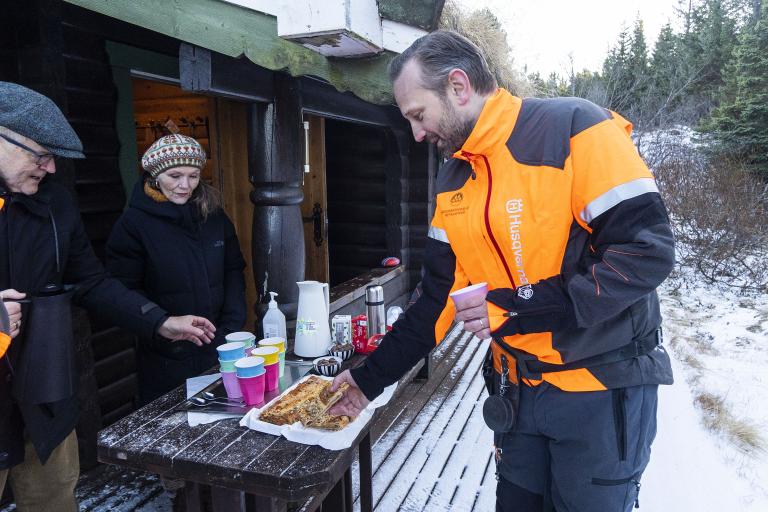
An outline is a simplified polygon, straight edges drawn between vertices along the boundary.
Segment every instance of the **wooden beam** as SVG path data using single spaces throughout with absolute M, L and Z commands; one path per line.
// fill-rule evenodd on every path
M 251 101 L 270 102 L 274 100 L 273 77 L 274 73 L 253 63 L 247 59 L 230 57 L 198 46 L 182 43 L 179 52 L 179 65 L 181 84 L 183 89 L 196 92 L 221 96 L 242 100 Z
M 304 112 L 310 113 L 324 117 L 346 121 L 394 127 L 407 130 L 408 126 L 398 110 L 391 101 L 384 105 L 377 105 L 364 101 L 352 94 L 341 94 L 329 84 L 317 79 L 309 77 L 301 77 L 302 105 Z
M 232 57 L 244 56 L 264 69 L 284 71 L 293 76 L 317 76 L 329 82 L 339 91 L 350 91 L 366 101 L 385 104 L 392 101 L 391 86 L 387 77 L 386 68 L 394 53 L 385 52 L 375 57 L 363 59 L 330 59 L 300 45 L 278 37 L 275 17 L 223 1 L 201 0 L 186 0 L 182 2 L 170 2 L 162 0 L 133 0 L 126 2 L 95 0 L 65 0 L 69 3 L 128 22 L 200 47 Z

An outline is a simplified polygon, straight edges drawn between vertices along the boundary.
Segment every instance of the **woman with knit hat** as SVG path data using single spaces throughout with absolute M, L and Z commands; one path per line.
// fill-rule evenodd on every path
M 141 162 L 145 174 L 134 190 L 127 209 L 116 223 L 107 243 L 107 270 L 127 286 L 144 294 L 171 314 L 196 314 L 212 320 L 217 329 L 215 339 L 210 345 L 198 346 L 191 343 L 173 342 L 159 337 L 139 340 L 138 365 L 140 403 L 145 404 L 183 383 L 187 378 L 198 375 L 217 363 L 216 346 L 222 343 L 226 334 L 241 330 L 246 320 L 244 269 L 245 265 L 233 225 L 222 209 L 218 192 L 201 180 L 201 173 L 206 161 L 205 151 L 196 140 L 184 135 L 174 134 L 159 138 L 145 153 Z

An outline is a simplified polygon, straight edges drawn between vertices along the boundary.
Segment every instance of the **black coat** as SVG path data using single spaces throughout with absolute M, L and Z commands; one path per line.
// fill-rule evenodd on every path
M 151 337 L 167 316 L 165 311 L 148 303 L 145 297 L 129 291 L 117 280 L 108 278 L 100 262 L 94 253 L 83 226 L 78 209 L 69 192 L 59 184 L 45 180 L 36 195 L 10 194 L 0 215 L 0 249 L 6 270 L 0 273 L 0 289 L 13 288 L 32 296 L 48 283 L 76 285 L 74 302 L 118 325 L 130 329 L 141 336 Z M 21 348 L 25 342 L 25 329 L 24 318 L 29 314 L 29 305 L 22 305 L 22 324 L 20 334 L 12 342 L 6 361 L 0 361 L 0 470 L 22 462 L 24 455 L 23 430 L 33 443 L 40 459 L 44 462 L 76 425 L 79 413 L 76 396 L 52 403 L 34 405 L 15 402 L 11 397 L 13 381 L 7 362 L 18 367 Z
M 107 243 L 107 270 L 130 289 L 138 291 L 172 315 L 195 314 L 209 319 L 217 328 L 215 342 L 200 348 L 187 341 L 174 342 L 150 337 L 140 339 L 139 356 L 139 384 L 141 401 L 145 403 L 183 383 L 184 379 L 198 374 L 216 364 L 217 357 L 215 347 L 224 342 L 225 334 L 242 329 L 246 319 L 244 269 L 245 265 L 233 225 L 221 208 L 202 220 L 193 204 L 178 205 L 168 201 L 158 202 L 146 195 L 140 182 L 134 189 L 128 208 L 115 225 Z

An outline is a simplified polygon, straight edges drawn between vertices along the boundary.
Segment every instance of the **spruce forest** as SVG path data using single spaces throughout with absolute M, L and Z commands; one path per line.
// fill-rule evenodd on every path
M 638 131 L 646 131 L 678 125 L 688 126 L 708 135 L 713 144 L 706 145 L 718 154 L 738 159 L 752 170 L 768 179 L 768 0 L 681 0 L 676 9 L 677 19 L 665 24 L 652 48 L 647 41 L 642 20 L 637 19 L 632 27 L 623 30 L 604 61 L 601 71 L 573 70 L 565 77 L 555 74 L 545 78 L 535 74 L 527 77 L 539 96 L 580 96 L 619 113 L 632 121 Z

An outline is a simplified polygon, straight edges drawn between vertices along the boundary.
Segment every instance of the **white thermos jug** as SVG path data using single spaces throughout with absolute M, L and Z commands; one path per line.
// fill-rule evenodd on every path
M 315 281 L 296 282 L 299 287 L 299 294 L 294 352 L 298 357 L 311 358 L 323 356 L 327 354 L 331 344 L 329 321 L 329 284 Z

